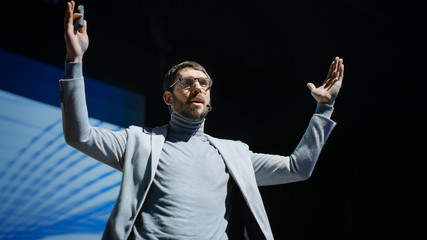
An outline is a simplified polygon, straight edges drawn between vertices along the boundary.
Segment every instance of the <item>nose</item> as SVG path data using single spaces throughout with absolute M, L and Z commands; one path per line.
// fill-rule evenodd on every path
M 194 91 L 201 92 L 203 91 L 203 89 L 200 84 L 198 80 L 194 81 L 194 82 L 192 86 L 192 90 Z

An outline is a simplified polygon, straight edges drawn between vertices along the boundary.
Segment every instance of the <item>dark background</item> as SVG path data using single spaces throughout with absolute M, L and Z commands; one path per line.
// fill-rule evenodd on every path
M 298 143 L 316 106 L 306 85 L 309 81 L 319 84 L 323 82 L 331 62 L 336 55 L 344 58 L 345 74 L 343 86 L 336 102 L 333 118 L 338 124 L 326 144 L 313 175 L 308 181 L 280 186 L 262 187 L 261 191 L 276 239 L 356 239 L 379 238 L 421 239 L 426 236 L 425 157 L 427 127 L 425 70 L 426 18 L 420 1 L 393 1 L 383 3 L 363 0 L 321 1 L 259 1 L 143 0 L 101 1 L 76 1 L 85 5 L 90 45 L 84 59 L 84 71 L 85 75 L 146 96 L 146 126 L 162 125 L 169 121 L 169 113 L 162 99 L 162 77 L 171 66 L 185 60 L 194 60 L 204 65 L 214 81 L 212 92 L 213 111 L 208 115 L 205 132 L 217 137 L 241 140 L 249 145 L 253 151 L 289 155 Z M 65 49 L 63 29 L 64 0 L 36 0 L 30 1 L 6 1 L 2 7 L 0 48 L 60 67 L 64 65 Z M 57 84 L 59 77 L 51 82 Z

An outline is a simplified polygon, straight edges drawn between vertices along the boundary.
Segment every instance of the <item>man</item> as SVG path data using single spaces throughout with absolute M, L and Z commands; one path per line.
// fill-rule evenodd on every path
M 123 172 L 120 192 L 105 229 L 103 239 L 224 239 L 245 236 L 251 239 L 273 239 L 273 237 L 259 191 L 258 186 L 281 184 L 304 180 L 309 178 L 323 146 L 335 124 L 330 118 L 333 110 L 333 105 L 342 83 L 344 67 L 342 59 L 336 58 L 332 63 L 325 83 L 317 89 L 311 82 L 307 85 L 319 104 L 301 141 L 290 157 L 254 153 L 242 142 L 214 138 L 203 132 L 204 120 L 211 108 L 210 90 L 213 83 L 205 69 L 200 64 L 190 61 L 181 63 L 173 67 L 166 75 L 164 82 L 164 100 L 171 112 L 171 119 L 168 125 L 151 129 L 132 126 L 123 131 L 115 132 L 90 126 L 86 107 L 82 69 L 83 56 L 89 45 L 86 20 L 81 30 L 74 30 L 73 20 L 82 16 L 73 12 L 75 3 L 71 1 L 67 5 L 65 17 L 65 37 L 67 48 L 65 77 L 60 81 L 61 89 L 64 135 L 67 143 L 86 154 Z M 237 222 L 235 215 L 241 215 Z

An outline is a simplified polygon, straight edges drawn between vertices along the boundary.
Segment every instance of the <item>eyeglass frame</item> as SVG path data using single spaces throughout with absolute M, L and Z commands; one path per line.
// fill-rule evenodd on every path
M 212 87 L 213 83 L 213 79 L 209 78 L 206 79 L 209 79 L 209 85 L 205 90 L 202 86 L 202 90 L 203 89 L 206 91 Z M 192 78 L 193 80 L 193 84 L 188 86 L 189 87 L 190 87 L 195 84 L 196 80 L 200 85 L 200 79 L 202 78 L 197 78 L 189 77 L 187 78 Z M 182 79 L 180 78 L 178 78 L 174 83 L 169 86 L 169 90 L 173 88 L 174 85 L 176 85 L 176 83 L 181 82 Z

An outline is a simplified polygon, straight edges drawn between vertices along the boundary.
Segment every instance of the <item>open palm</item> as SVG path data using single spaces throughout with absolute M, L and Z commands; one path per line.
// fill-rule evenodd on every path
M 308 83 L 307 85 L 309 88 L 313 97 L 315 98 L 318 103 L 326 103 L 332 105 L 334 104 L 336 96 L 337 96 L 342 84 L 344 73 L 344 68 L 343 59 L 336 57 L 331 64 L 328 74 L 325 81 L 321 86 L 317 87 L 312 83 Z

